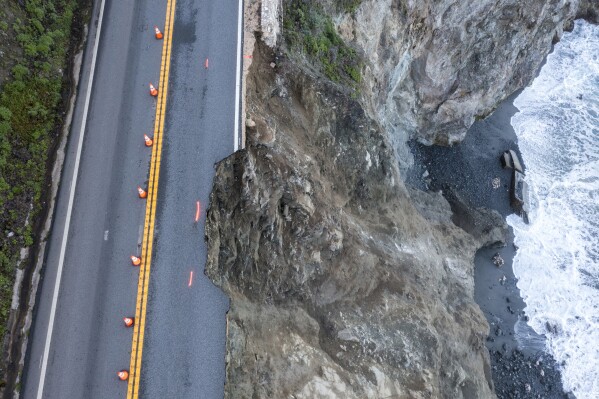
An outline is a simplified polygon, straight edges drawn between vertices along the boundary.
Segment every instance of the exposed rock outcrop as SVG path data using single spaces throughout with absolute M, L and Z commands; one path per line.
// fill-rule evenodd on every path
M 472 2 L 453 0 L 432 1 L 376 0 L 363 0 L 353 14 L 339 14 L 337 18 L 340 32 L 363 52 L 367 62 L 366 74 L 370 92 L 366 97 L 372 100 L 369 109 L 399 141 L 413 136 L 425 143 L 454 144 L 462 140 L 475 118 L 481 118 L 491 113 L 502 100 L 531 81 L 550 49 L 552 42 L 558 39 L 576 16 L 596 20 L 599 4 L 590 0 L 532 0 L 524 2 L 513 0 L 483 0 Z M 330 9 L 334 10 L 335 1 L 331 1 Z

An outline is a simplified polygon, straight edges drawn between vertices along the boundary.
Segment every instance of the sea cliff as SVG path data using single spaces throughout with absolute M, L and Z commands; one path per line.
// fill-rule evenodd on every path
M 507 227 L 498 213 L 484 209 L 461 209 L 470 222 L 457 227 L 451 207 L 441 192 L 422 191 L 405 185 L 405 171 L 413 161 L 406 141 L 449 145 L 459 143 L 474 120 L 487 116 L 507 96 L 530 82 L 554 42 L 576 17 L 596 18 L 598 6 L 576 1 L 479 1 L 475 5 L 457 1 L 421 2 L 359 0 L 246 2 L 245 99 L 246 147 L 218 164 L 205 230 L 209 248 L 206 273 L 232 299 L 228 317 L 226 398 L 315 398 L 320 397 L 495 398 L 489 354 L 484 344 L 490 327 L 474 299 L 474 255 L 480 247 L 505 243 Z

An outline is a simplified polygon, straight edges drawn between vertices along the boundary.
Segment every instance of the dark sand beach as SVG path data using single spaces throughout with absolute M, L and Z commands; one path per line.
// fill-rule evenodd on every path
M 495 387 L 498 398 L 563 398 L 572 397 L 563 392 L 560 374 L 553 358 L 544 352 L 544 336 L 536 334 L 526 323 L 525 304 L 521 297 L 512 268 L 512 262 L 516 249 L 513 243 L 513 234 L 510 227 L 506 245 L 498 248 L 481 248 L 475 256 L 475 298 L 488 320 L 491 330 L 486 344 L 490 352 Z M 472 207 L 483 207 L 495 210 L 504 218 L 508 215 L 514 213 L 509 204 L 510 169 L 502 169 L 499 159 L 501 153 L 509 148 L 518 151 L 516 135 L 510 123 L 511 118 L 517 110 L 512 104 L 517 93 L 501 104 L 491 116 L 474 124 L 461 144 L 452 148 L 424 146 L 416 143 L 411 144 L 415 167 L 409 172 L 408 183 L 422 188 L 426 184 L 430 190 L 447 192 L 454 191 Z M 492 259 L 498 252 L 505 262 L 500 268 L 494 265 Z M 500 181 L 499 188 L 493 188 L 492 181 L 498 177 Z

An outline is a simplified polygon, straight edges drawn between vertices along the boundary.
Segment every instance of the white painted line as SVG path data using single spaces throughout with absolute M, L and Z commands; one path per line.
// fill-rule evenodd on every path
M 67 241 L 71 218 L 75 191 L 77 180 L 84 136 L 86 125 L 92 86 L 94 76 L 97 53 L 102 25 L 105 0 L 101 0 L 99 16 L 92 57 L 90 73 L 88 82 L 82 121 L 79 137 L 73 176 L 71 182 L 65 224 L 62 239 L 59 258 L 57 273 L 54 289 L 50 314 L 49 323 L 47 331 L 39 382 L 37 394 L 37 399 L 42 399 L 43 395 L 46 373 L 54 323 L 63 267 Z
M 235 114 L 234 144 L 234 151 L 237 151 L 239 146 L 239 115 L 241 104 L 240 105 L 241 79 L 241 51 L 242 42 L 241 44 L 242 33 L 243 25 L 242 27 L 243 7 L 243 0 L 239 0 L 238 19 L 238 27 L 237 50 L 236 73 Z

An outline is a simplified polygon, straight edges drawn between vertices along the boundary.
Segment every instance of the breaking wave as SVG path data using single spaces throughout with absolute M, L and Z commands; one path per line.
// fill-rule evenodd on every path
M 514 215 L 508 216 L 508 223 L 513 227 L 518 250 L 514 260 L 514 269 L 532 327 L 536 332 L 547 336 L 547 349 L 562 366 L 562 376 L 565 389 L 574 393 L 578 399 L 599 399 L 599 52 L 599 27 L 577 20 L 573 32 L 564 34 L 531 86 L 525 89 L 514 102 L 519 111 L 510 121 L 516 132 L 526 171 L 526 179 L 530 188 L 531 206 L 529 226 Z

